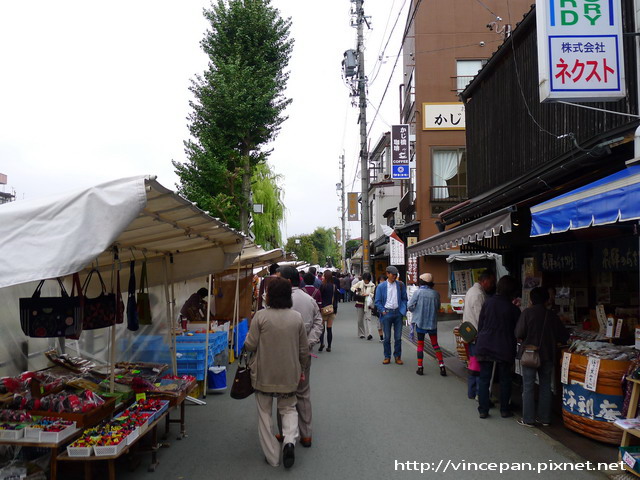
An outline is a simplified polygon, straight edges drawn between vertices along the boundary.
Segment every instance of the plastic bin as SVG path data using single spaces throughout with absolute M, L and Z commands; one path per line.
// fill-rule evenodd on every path
M 239 357 L 241 351 L 244 345 L 245 340 L 248 333 L 249 325 L 248 319 L 244 319 L 244 320 L 238 323 L 237 328 L 235 333 L 234 331 L 234 338 L 235 342 L 234 351 L 236 357 Z
M 207 384 L 208 388 L 208 392 L 222 392 L 227 389 L 227 385 L 226 368 L 225 366 L 209 367 L 208 374 L 208 380 Z

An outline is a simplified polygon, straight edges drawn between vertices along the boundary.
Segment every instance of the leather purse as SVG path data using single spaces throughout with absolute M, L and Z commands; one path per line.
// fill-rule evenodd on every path
M 41 297 L 41 290 L 45 280 L 41 281 L 31 297 L 19 299 L 21 327 L 26 336 L 40 338 L 53 338 L 79 335 L 82 330 L 83 314 L 83 299 L 80 293 L 79 277 L 77 273 L 73 275 L 74 289 L 77 283 L 78 295 L 69 296 L 60 278 L 57 278 L 61 291 L 61 295 L 57 297 Z
M 539 352 L 540 347 L 542 343 L 548 315 L 548 312 L 546 312 L 542 331 L 541 333 L 540 342 L 538 346 L 532 345 L 523 345 L 520 357 L 520 362 L 521 366 L 536 369 L 540 367 L 541 363 Z
M 248 365 L 248 353 L 243 349 L 238 359 L 238 366 L 230 392 L 231 397 L 235 399 L 243 399 L 248 397 L 255 392 L 251 380 L 251 370 Z
M 470 322 L 462 322 L 459 327 L 459 334 L 461 338 L 462 338 L 464 342 L 469 343 L 473 342 L 476 338 L 478 333 L 476 327 Z
M 83 287 L 84 305 L 83 330 L 92 330 L 110 327 L 116 323 L 117 309 L 117 298 L 115 293 L 108 293 L 105 284 L 99 271 L 95 269 L 92 269 L 85 280 Z M 87 295 L 89 284 L 95 272 L 100 282 L 101 290 L 100 294 L 94 298 L 88 298 Z
M 320 309 L 322 315 L 330 315 L 334 313 L 334 306 L 333 306 L 335 294 L 335 285 L 334 288 L 330 305 L 325 306 Z
M 142 265 L 140 283 L 139 291 L 137 295 L 137 300 L 136 300 L 139 324 L 142 325 L 151 325 L 152 323 L 150 300 L 148 289 L 147 262 L 145 260 Z
M 138 313 L 136 301 L 136 290 L 135 267 L 135 261 L 130 261 L 130 274 L 128 286 L 128 296 L 126 314 L 127 312 L 127 328 L 132 331 L 137 331 L 139 328 Z

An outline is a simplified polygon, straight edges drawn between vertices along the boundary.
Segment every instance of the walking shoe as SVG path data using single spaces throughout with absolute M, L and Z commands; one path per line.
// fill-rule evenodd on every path
M 275 434 L 275 437 L 279 443 L 283 443 L 284 438 L 283 435 L 279 434 Z
M 423 368 L 421 365 L 419 368 L 418 366 L 416 373 L 421 376 L 425 374 L 423 372 Z
M 548 427 L 550 426 L 550 422 L 547 422 L 541 421 L 537 419 L 536 422 L 540 424 L 540 425 L 544 427 Z
M 382 343 L 384 343 L 384 339 L 382 338 L 380 338 L 379 342 Z
M 367 340 L 370 340 L 368 341 L 372 340 L 373 336 L 372 338 L 372 335 L 369 335 L 367 338 Z
M 365 339 L 365 336 L 364 335 L 360 335 L 359 338 L 361 339 Z
M 307 448 L 311 447 L 312 443 L 312 441 L 311 437 L 304 437 L 300 439 L 300 443 L 301 443 L 303 447 Z
M 530 428 L 536 427 L 534 426 L 536 425 L 532 423 L 528 423 L 523 420 L 524 419 L 520 419 L 516 422 L 520 425 L 523 426 Z
M 390 364 L 390 360 L 389 358 L 385 358 L 382 363 L 385 365 Z
M 509 418 L 514 416 L 513 412 L 511 411 L 505 411 L 501 412 L 501 417 L 504 418 Z
M 489 416 L 489 414 L 487 413 L 481 413 L 483 412 L 479 413 L 479 418 L 484 419 L 488 418 Z
M 443 376 L 447 376 L 446 370 L 444 365 L 440 365 L 440 375 Z
M 395 363 L 399 365 L 403 365 L 404 363 L 401 358 L 402 357 L 395 357 Z
M 323 351 L 324 349 L 324 344 L 321 344 L 319 348 L 319 351 Z
M 284 446 L 283 453 L 283 464 L 286 469 L 289 469 L 294 464 L 295 460 L 295 451 L 293 443 L 289 443 Z
M 331 347 L 327 347 L 326 350 L 327 352 L 331 352 Z

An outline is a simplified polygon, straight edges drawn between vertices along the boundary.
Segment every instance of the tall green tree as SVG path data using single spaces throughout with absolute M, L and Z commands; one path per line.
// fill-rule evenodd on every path
M 254 231 L 256 243 L 267 249 L 277 248 L 282 246 L 282 236 L 280 227 L 285 215 L 285 207 L 281 195 L 281 190 L 279 184 L 282 178 L 281 176 L 274 173 L 269 164 L 266 162 L 260 164 L 255 168 L 252 179 L 253 201 L 254 203 L 263 205 L 263 214 L 254 214 Z
M 209 68 L 193 80 L 190 89 L 195 98 L 189 103 L 192 110 L 188 117 L 191 138 L 184 142 L 188 163 L 172 162 L 180 179 L 179 192 L 216 216 L 220 217 L 232 226 L 248 233 L 252 175 L 257 165 L 265 161 L 270 152 L 265 150 L 265 146 L 274 139 L 285 119 L 284 111 L 290 100 L 285 98 L 284 93 L 289 74 L 286 70 L 294 42 L 289 37 L 291 20 L 281 18 L 279 11 L 270 5 L 270 0 L 218 0 L 203 13 L 211 25 L 200 45 L 209 58 Z
M 314 264 L 326 265 L 328 258 L 333 266 L 338 266 L 341 262 L 340 247 L 336 240 L 335 233 L 335 229 L 317 227 L 312 234 L 304 235 L 300 235 L 289 238 L 285 247 L 287 251 L 295 253 L 298 259 Z

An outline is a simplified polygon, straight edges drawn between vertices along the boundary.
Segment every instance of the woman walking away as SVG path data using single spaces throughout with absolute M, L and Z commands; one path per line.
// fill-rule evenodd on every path
M 354 292 L 355 302 L 355 307 L 357 312 L 358 322 L 358 334 L 360 339 L 372 340 L 372 321 L 371 319 L 372 313 L 369 307 L 373 303 L 374 297 L 375 285 L 371 280 L 371 273 L 365 272 L 362 276 L 363 279 L 353 284 L 350 291 Z
M 292 289 L 290 281 L 280 278 L 274 278 L 267 287 L 266 303 L 269 308 L 258 311 L 253 317 L 245 343 L 245 350 L 255 353 L 250 362 L 252 385 L 256 391 L 259 437 L 266 462 L 273 466 L 280 466 L 280 445 L 272 430 L 272 409 L 274 397 L 276 399 L 278 413 L 282 418 L 282 432 L 284 437 L 282 455 L 282 462 L 285 468 L 290 468 L 294 463 L 295 458 L 294 447 L 299 436 L 296 391 L 309 358 L 308 341 L 302 317 L 297 311 L 292 310 Z
M 524 346 L 536 346 L 541 365 L 537 368 L 522 366 L 523 392 L 523 418 L 517 422 L 524 426 L 531 427 L 535 426 L 535 401 L 534 397 L 536 374 L 538 374 L 539 382 L 538 422 L 547 427 L 551 422 L 552 387 L 553 369 L 555 362 L 556 343 L 564 343 L 569 339 L 569 334 L 559 318 L 547 305 L 550 297 L 549 292 L 546 288 L 536 287 L 530 291 L 531 306 L 523 311 L 516 326 L 515 335 Z
M 322 299 L 322 306 L 321 310 L 325 331 L 321 334 L 319 351 L 323 350 L 325 346 L 324 341 L 324 335 L 326 330 L 327 338 L 327 346 L 326 351 L 331 353 L 332 337 L 333 339 L 332 330 L 333 322 L 334 322 L 338 306 L 339 293 L 330 270 L 325 270 L 323 276 L 323 282 L 320 291 Z M 327 308 L 333 305 L 333 309 Z
M 408 305 L 408 310 L 412 312 L 412 322 L 415 326 L 418 339 L 417 348 L 418 368 L 416 372 L 419 375 L 423 375 L 423 368 L 424 346 L 425 335 L 428 334 L 437 359 L 439 363 L 440 373 L 442 376 L 446 376 L 446 370 L 444 365 L 442 353 L 438 343 L 437 332 L 437 315 L 440 308 L 440 296 L 438 292 L 433 289 L 434 284 L 431 272 L 420 275 L 418 283 L 419 288 L 412 296 Z
M 507 275 L 502 277 L 498 282 L 496 295 L 486 300 L 483 305 L 480 313 L 476 346 L 476 356 L 480 364 L 480 374 L 478 384 L 479 405 L 478 409 L 480 418 L 487 418 L 491 407 L 490 396 L 491 381 L 495 361 L 500 383 L 500 403 L 501 417 L 506 418 L 513 416 L 510 405 L 511 393 L 512 373 L 516 352 L 516 341 L 514 330 L 520 315 L 520 310 L 512 303 L 518 290 L 518 284 L 515 278 Z

